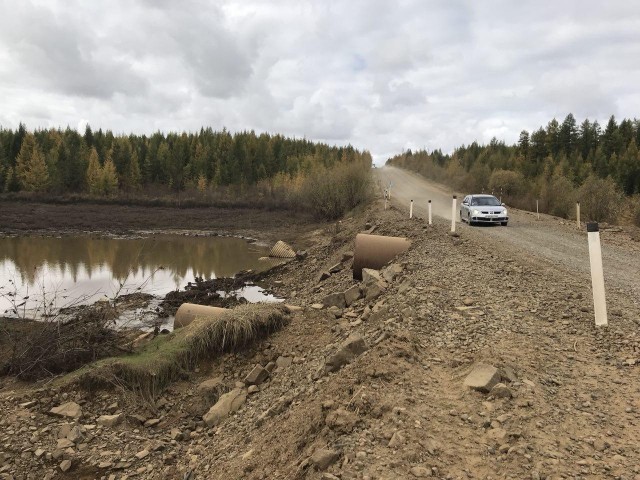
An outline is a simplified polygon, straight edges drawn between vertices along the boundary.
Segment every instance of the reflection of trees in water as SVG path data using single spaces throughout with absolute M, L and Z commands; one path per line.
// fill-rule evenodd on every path
M 138 239 L 113 239 L 86 237 L 49 238 L 45 237 L 21 237 L 0 239 L 0 261 L 7 260 L 12 261 L 23 280 L 33 284 L 43 266 L 56 267 L 63 273 L 76 280 L 80 272 L 85 271 L 89 277 L 103 266 L 109 268 L 117 281 L 125 281 L 129 275 L 138 275 L 147 276 L 160 267 L 168 268 L 174 275 L 176 282 L 185 277 L 188 271 L 192 270 L 195 275 L 207 278 L 233 275 L 240 270 L 258 267 L 258 257 L 264 255 L 266 251 L 237 238 L 164 236 Z

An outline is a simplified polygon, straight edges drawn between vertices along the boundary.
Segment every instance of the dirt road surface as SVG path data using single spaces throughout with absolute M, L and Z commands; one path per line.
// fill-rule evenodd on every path
M 414 199 L 414 212 L 427 219 L 427 201 L 432 200 L 433 214 L 451 220 L 452 195 L 457 193 L 457 230 L 464 234 L 471 232 L 488 243 L 507 243 L 527 255 L 561 265 L 583 278 L 590 272 L 586 225 L 582 224 L 582 229 L 578 230 L 575 222 L 541 214 L 539 221 L 534 212 L 527 212 L 509 208 L 509 226 L 505 228 L 497 225 L 479 226 L 471 227 L 459 220 L 459 205 L 464 196 L 477 192 L 455 192 L 444 186 L 432 182 L 417 174 L 399 168 L 387 166 L 376 171 L 381 183 L 386 186 L 391 182 L 392 201 L 397 207 L 408 211 L 410 200 Z M 601 234 L 601 239 L 605 277 L 608 288 L 615 288 L 631 296 L 640 302 L 640 243 L 621 238 L 620 232 L 603 230 Z

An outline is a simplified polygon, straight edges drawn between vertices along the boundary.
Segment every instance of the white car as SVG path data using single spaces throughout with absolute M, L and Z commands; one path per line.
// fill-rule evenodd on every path
M 478 194 L 469 195 L 464 198 L 460 207 L 460 217 L 461 221 L 465 221 L 470 225 L 483 223 L 490 224 L 500 224 L 503 226 L 508 226 L 508 213 L 504 204 L 500 202 L 497 198 L 491 195 Z

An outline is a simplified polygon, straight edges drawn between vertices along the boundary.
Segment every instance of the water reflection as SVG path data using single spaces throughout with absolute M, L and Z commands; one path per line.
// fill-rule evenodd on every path
M 27 307 L 35 308 L 37 301 L 42 302 L 42 292 L 57 292 L 56 302 L 59 307 L 65 302 L 88 294 L 93 301 L 98 296 L 111 296 L 117 293 L 130 293 L 134 291 L 142 291 L 158 295 L 180 288 L 197 276 L 206 279 L 234 275 L 241 270 L 251 269 L 258 270 L 268 268 L 269 264 L 258 259 L 267 253 L 267 248 L 251 244 L 242 239 L 226 237 L 192 237 L 173 235 L 159 235 L 145 238 L 123 239 L 84 236 L 55 238 L 47 237 L 28 237 L 0 238 L 0 314 L 15 304 L 25 301 Z M 7 297 L 14 292 L 16 297 Z

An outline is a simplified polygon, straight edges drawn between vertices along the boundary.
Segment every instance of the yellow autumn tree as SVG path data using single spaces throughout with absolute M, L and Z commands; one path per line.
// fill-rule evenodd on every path
M 107 159 L 102 169 L 101 182 L 101 189 L 102 193 L 106 195 L 110 195 L 116 193 L 118 189 L 118 177 L 115 165 L 111 157 L 110 153 L 107 154 Z
M 86 174 L 86 178 L 88 190 L 91 195 L 97 195 L 101 194 L 103 170 L 100 165 L 99 158 L 96 148 L 94 146 L 89 153 L 89 162 Z
M 22 174 L 20 181 L 22 189 L 31 192 L 42 192 L 46 190 L 49 184 L 49 175 L 44 155 L 38 146 L 34 145 L 26 170 Z

